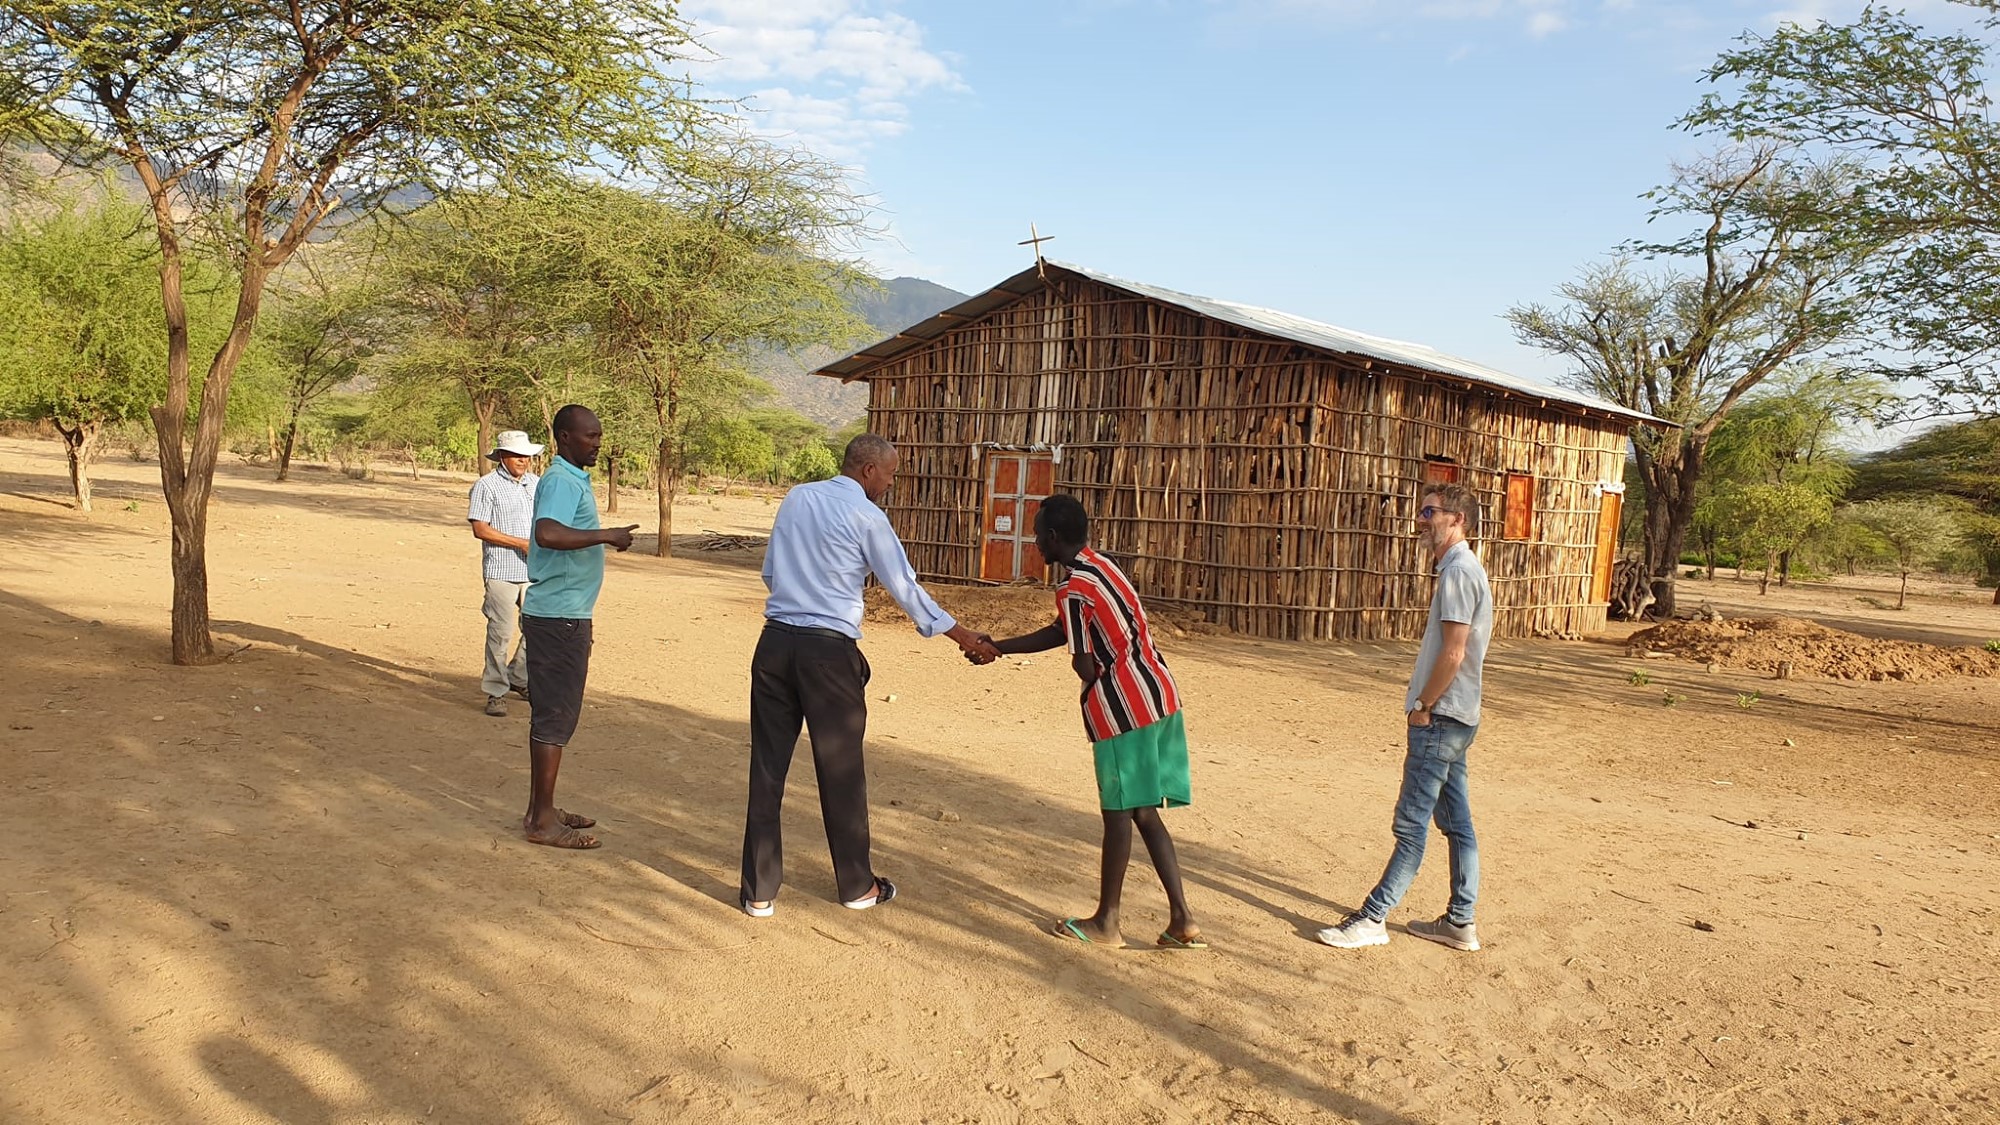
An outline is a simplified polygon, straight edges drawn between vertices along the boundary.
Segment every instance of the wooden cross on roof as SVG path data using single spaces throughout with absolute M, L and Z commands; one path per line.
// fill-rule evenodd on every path
M 1032 245 L 1035 254 L 1038 274 L 1046 281 L 1046 272 L 1045 263 L 1040 244 L 1052 240 L 1054 236 L 1040 236 L 1035 224 L 1031 222 L 1031 238 L 1017 243 L 1017 245 Z

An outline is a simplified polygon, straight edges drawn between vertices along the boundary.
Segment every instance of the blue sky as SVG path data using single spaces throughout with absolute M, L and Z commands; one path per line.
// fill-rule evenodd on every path
M 1642 194 L 1705 143 L 1669 127 L 1704 91 L 1700 71 L 1745 30 L 1768 31 L 1782 20 L 1849 19 L 1861 5 L 1830 0 L 1722 0 L 1668 5 L 1635 0 L 1013 0 L 1001 4 L 904 0 L 692 0 L 682 8 L 715 58 L 697 70 L 712 91 L 748 98 L 758 128 L 844 161 L 877 203 L 888 236 L 863 249 L 873 266 L 975 293 L 1026 266 L 1029 222 L 1054 237 L 1048 255 L 1166 287 L 1264 306 L 1441 349 L 1545 382 L 1564 373 L 1559 360 L 1516 344 L 1501 315 L 1513 304 L 1546 299 L 1585 264 L 1648 230 Z M 1963 22 L 1958 9 L 1927 0 L 1910 11 Z

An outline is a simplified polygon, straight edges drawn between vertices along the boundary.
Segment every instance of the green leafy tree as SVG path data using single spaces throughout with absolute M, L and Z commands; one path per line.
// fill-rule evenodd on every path
M 1976 562 L 1980 581 L 1995 586 L 1993 605 L 2000 605 L 2000 580 L 1995 579 L 1996 574 L 2000 574 L 2000 516 L 1977 510 L 1968 510 L 1961 514 L 1959 521 L 1962 540 L 1966 554 Z
M 1673 183 L 1655 193 L 1655 220 L 1687 221 L 1694 229 L 1683 237 L 1627 248 L 1669 264 L 1650 274 L 1625 257 L 1592 268 L 1559 291 L 1560 304 L 1519 306 L 1507 314 L 1519 340 L 1571 360 L 1571 385 L 1676 424 L 1671 427 L 1640 427 L 1633 435 L 1637 466 L 1645 480 L 1643 550 L 1659 616 L 1672 616 L 1677 565 L 1698 504 L 1711 441 L 1730 414 L 1757 386 L 1793 361 L 1848 341 L 1867 309 L 1851 285 L 1857 272 L 1879 248 L 1872 240 L 1823 223 L 1824 216 L 1844 205 L 1854 187 L 1846 162 L 1817 162 L 1775 145 L 1728 150 L 1678 170 Z
M 1833 519 L 1815 539 L 1817 550 L 1825 558 L 1838 565 L 1850 576 L 1857 574 L 1862 563 L 1887 558 L 1889 549 L 1887 543 L 1855 515 L 1855 504 L 1836 508 Z
M 665 197 L 598 185 L 574 185 L 563 212 L 569 220 L 559 238 L 577 254 L 577 276 L 588 280 L 596 300 L 584 307 L 606 379 L 619 389 L 611 396 L 627 405 L 616 414 L 621 426 L 651 441 L 659 517 L 658 555 L 671 554 L 672 504 L 688 465 L 689 436 L 715 416 L 742 413 L 760 386 L 747 373 L 750 358 L 759 350 L 851 341 L 867 331 L 842 298 L 857 271 L 834 256 L 841 237 L 857 228 L 859 214 L 839 186 L 837 171 L 804 158 L 739 140 L 711 166 L 708 179 Z
M 768 480 L 776 466 L 776 449 L 771 435 L 758 427 L 747 417 L 725 415 L 711 418 L 692 429 L 688 443 L 689 461 L 702 471 L 718 473 L 740 479 Z
M 166 347 L 160 331 L 159 255 L 148 234 L 144 211 L 106 203 L 87 208 L 72 203 L 29 219 L 16 212 L 0 234 L 0 405 L 9 416 L 52 423 L 63 439 L 77 508 L 92 510 L 91 466 L 106 428 L 144 420 L 166 383 Z M 215 340 L 218 316 L 211 287 L 212 271 L 197 264 L 190 302 L 190 330 L 206 340 Z
M 1775 562 L 1780 585 L 1788 583 L 1792 553 L 1831 521 L 1831 506 L 1845 496 L 1853 480 L 1852 455 L 1842 442 L 1856 424 L 1879 416 L 1894 398 L 1883 379 L 1859 375 L 1838 367 L 1809 364 L 1784 370 L 1747 397 L 1714 432 L 1702 487 L 1705 499 L 1697 507 L 1696 534 L 1708 536 L 1711 550 L 1715 537 L 1749 539 L 1752 554 L 1776 546 Z M 1788 508 L 1808 525 L 1766 523 L 1776 512 Z M 1751 497 L 1742 496 L 1745 489 L 1764 489 Z M 1799 533 L 1776 535 L 1779 526 Z M 1808 500 L 1808 494 L 1823 498 L 1824 504 Z M 1705 514 L 1713 526 L 1702 526 Z
M 1862 458 L 1857 464 L 1853 493 L 1856 499 L 1870 499 L 1902 493 L 1937 493 L 1961 498 L 1988 510 L 2000 510 L 2000 418 L 1975 420 L 1937 426 L 1884 451 Z
M 2000 419 L 1978 419 L 1936 427 L 1889 449 L 1860 460 L 1851 495 L 1858 501 L 1902 494 L 1926 494 L 1965 501 L 1974 513 L 1967 517 L 1974 545 L 1990 542 L 1980 531 L 1989 521 L 2000 520 Z M 1993 549 L 1982 548 L 1977 552 L 1984 563 L 1984 581 L 1996 584 L 1995 604 L 2000 606 L 2000 543 Z
M 1706 77 L 1722 89 L 1705 97 L 1681 124 L 1696 131 L 1818 149 L 1854 157 L 1865 169 L 1853 196 L 1828 213 L 1827 222 L 1895 246 L 1870 264 L 1865 287 L 1883 297 L 1877 311 L 1895 346 L 1883 353 L 1910 357 L 1893 374 L 1919 381 L 1933 410 L 2000 410 L 2000 381 L 1993 366 L 2000 353 L 2000 255 L 1992 249 L 2000 235 L 2000 125 L 1985 87 L 1996 20 L 1991 14 L 1982 23 L 1987 34 L 1931 34 L 1903 12 L 1870 5 L 1852 23 L 1784 23 L 1768 34 L 1747 34 L 1711 66 Z M 1965 0 L 1966 6 L 1992 13 L 2000 7 L 1990 0 Z
M 783 471 L 786 478 L 792 482 L 809 482 L 829 479 L 839 472 L 839 458 L 824 442 L 799 446 L 786 460 Z
M 510 4 L 479 0 L 444 7 L 407 0 L 121 0 L 117 3 L 11 0 L 0 14 L 0 127 L 63 153 L 74 165 L 116 162 L 130 169 L 144 189 L 158 246 L 166 357 L 165 394 L 151 409 L 173 535 L 173 660 L 184 665 L 212 658 L 207 595 L 206 518 L 233 375 L 250 345 L 268 281 L 338 211 L 363 212 L 394 190 L 498 182 L 525 183 L 586 164 L 673 175 L 677 136 L 706 116 L 675 70 L 688 36 L 668 7 L 650 0 L 579 0 L 563 4 Z M 230 266 L 231 326 L 196 379 L 186 295 L 189 253 L 206 238 Z
M 276 452 L 276 481 L 287 481 L 303 418 L 309 409 L 360 375 L 363 361 L 372 354 L 373 306 L 379 294 L 367 280 L 366 265 L 305 259 L 299 284 L 279 286 L 276 301 L 259 322 L 257 346 L 282 390 L 281 419 Z
M 1781 555 L 1788 555 L 1833 519 L 1834 496 L 1805 483 L 1759 482 L 1732 488 L 1718 499 L 1723 521 L 1732 529 L 1728 532 L 1744 556 L 1760 556 L 1765 560 L 1758 593 L 1766 593 Z
M 546 435 L 559 406 L 593 396 L 596 364 L 581 318 L 596 296 L 577 272 L 573 247 L 557 234 L 570 222 L 560 211 L 570 194 L 564 189 L 541 193 L 493 191 L 460 192 L 438 200 L 386 228 L 384 298 L 381 305 L 389 357 L 379 370 L 387 381 L 441 382 L 457 388 L 477 425 L 477 443 L 488 448 L 502 415 L 531 408 L 541 415 Z
M 420 479 L 421 467 L 428 461 L 435 464 L 450 461 L 455 434 L 464 436 L 458 452 L 472 456 L 476 433 L 458 397 L 443 383 L 401 382 L 381 385 L 369 397 L 366 418 L 355 435 L 365 447 L 394 454 L 406 462 L 413 480 Z
M 1905 608 L 1908 576 L 1911 572 L 1934 561 L 1954 544 L 1958 529 L 1951 511 L 1931 499 L 1881 499 L 1864 502 L 1854 506 L 1856 518 L 1881 538 L 1895 557 L 1900 579 L 1897 609 Z
M 771 406 L 762 406 L 751 409 L 746 416 L 747 420 L 771 439 L 776 459 L 781 463 L 803 446 L 823 443 L 828 436 L 824 426 L 788 408 Z

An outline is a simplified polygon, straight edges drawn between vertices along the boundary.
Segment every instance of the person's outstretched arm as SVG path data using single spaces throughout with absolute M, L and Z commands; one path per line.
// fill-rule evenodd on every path
M 990 638 L 968 629 L 939 607 L 918 581 L 899 538 L 885 519 L 869 520 L 860 537 L 863 554 L 871 572 L 916 625 L 921 636 L 930 637 L 943 633 L 968 653 L 989 661 L 999 655 Z
M 1037 653 L 1063 647 L 1066 639 L 1060 622 L 1053 622 L 1047 626 L 1034 632 L 994 642 L 996 648 L 1001 655 Z
M 632 545 L 632 533 L 641 525 L 630 525 L 618 528 L 602 529 L 579 529 L 570 527 L 552 518 L 544 517 L 537 520 L 534 527 L 534 543 L 543 549 L 556 550 L 578 550 L 600 545 L 607 545 L 622 553 Z

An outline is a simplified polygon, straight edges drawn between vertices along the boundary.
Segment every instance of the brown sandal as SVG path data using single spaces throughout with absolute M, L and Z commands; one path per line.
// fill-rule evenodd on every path
M 580 850 L 594 849 L 601 846 L 601 841 L 593 836 L 582 833 L 571 827 L 566 826 L 553 838 L 537 838 L 531 835 L 524 837 L 531 843 L 558 848 Z
M 571 813 L 559 808 L 555 810 L 558 822 L 565 827 L 575 829 L 587 829 L 596 826 L 597 821 L 584 815 Z M 529 830 L 529 819 L 524 815 L 522 823 L 524 832 Z

